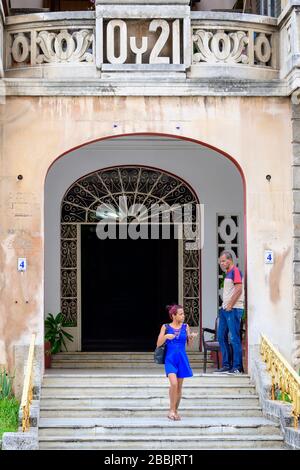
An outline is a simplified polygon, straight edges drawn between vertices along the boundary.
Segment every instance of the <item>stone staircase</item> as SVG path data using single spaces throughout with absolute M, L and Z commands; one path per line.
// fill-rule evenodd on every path
M 52 368 L 66 369 L 89 368 L 103 369 L 120 368 L 124 368 L 144 369 L 149 367 L 153 368 L 155 365 L 153 362 L 153 352 L 84 352 L 68 353 L 60 353 L 55 355 L 52 360 Z M 203 353 L 196 351 L 189 351 L 188 353 L 191 366 L 194 370 L 203 370 L 203 362 L 204 360 Z M 207 370 L 214 368 L 214 364 L 212 360 L 207 360 Z
M 202 374 L 201 358 L 189 354 L 194 372 L 194 377 L 185 380 L 180 410 L 182 420 L 174 422 L 167 419 L 168 405 L 168 381 L 164 374 L 164 366 L 154 366 L 151 353 L 105 353 L 100 365 L 95 364 L 97 353 L 88 356 L 84 353 L 72 354 L 60 354 L 55 360 L 56 367 L 46 371 L 42 386 L 39 431 L 39 441 L 40 449 L 96 449 L 117 450 L 146 449 L 150 450 L 231 449 L 284 449 L 285 445 L 278 425 L 263 417 L 255 389 L 247 374 L 238 377 L 211 373 Z M 57 363 L 65 365 L 59 369 Z

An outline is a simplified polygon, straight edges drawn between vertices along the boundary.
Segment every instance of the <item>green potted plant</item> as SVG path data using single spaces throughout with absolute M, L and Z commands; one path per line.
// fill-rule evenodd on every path
M 62 329 L 70 325 L 65 321 L 63 316 L 60 311 L 54 318 L 53 314 L 49 313 L 45 321 L 45 366 L 46 368 L 51 366 L 51 354 L 55 354 L 62 350 L 63 345 L 67 352 L 67 346 L 65 340 L 66 339 L 73 342 L 73 336 L 69 333 Z

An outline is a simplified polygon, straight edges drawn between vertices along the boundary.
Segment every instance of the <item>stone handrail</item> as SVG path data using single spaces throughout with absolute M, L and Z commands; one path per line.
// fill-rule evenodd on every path
M 24 432 L 28 430 L 30 425 L 30 405 L 33 398 L 33 367 L 34 353 L 34 349 L 36 334 L 32 334 L 29 350 L 25 376 L 22 397 L 21 401 L 22 417 L 22 431 Z
M 264 361 L 266 362 L 268 371 L 270 372 L 272 379 L 272 398 L 274 401 L 276 387 L 280 389 L 281 392 L 290 394 L 292 402 L 292 411 L 294 418 L 294 424 L 295 428 L 298 427 L 298 422 L 300 415 L 300 377 L 294 370 L 280 353 L 272 344 L 265 335 L 261 335 L 261 342 L 260 351 Z

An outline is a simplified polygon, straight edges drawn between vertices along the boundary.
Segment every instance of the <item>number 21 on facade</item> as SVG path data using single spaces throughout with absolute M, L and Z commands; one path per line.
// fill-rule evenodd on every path
M 128 24 L 123 20 L 117 19 L 109 21 L 106 25 L 106 38 L 104 55 L 107 63 L 114 64 L 123 64 L 127 63 L 144 64 L 181 64 L 180 27 L 180 23 L 179 19 L 169 22 L 163 19 L 155 19 L 149 22 L 144 22 L 143 34 L 138 23 Z

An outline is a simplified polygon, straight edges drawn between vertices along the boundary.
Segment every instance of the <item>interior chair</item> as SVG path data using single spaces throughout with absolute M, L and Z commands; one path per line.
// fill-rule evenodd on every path
M 220 345 L 218 341 L 218 336 L 219 316 L 216 317 L 215 324 L 215 329 L 205 328 L 202 329 L 202 340 L 204 351 L 204 356 L 203 373 L 206 373 L 207 365 L 207 355 L 208 351 L 211 352 L 215 352 L 217 357 L 217 365 L 218 369 L 220 368 L 219 357 Z M 241 342 L 245 334 L 244 323 L 245 322 L 241 321 L 240 334 Z M 233 357 L 233 353 L 229 338 L 229 344 L 231 351 L 231 357 Z M 211 335 L 210 339 L 207 339 L 206 333 L 209 333 Z M 241 371 L 244 372 L 244 369 Z
M 215 321 L 215 329 L 206 328 L 202 328 L 202 340 L 204 351 L 204 356 L 203 373 L 206 373 L 207 363 L 207 355 L 208 351 L 211 352 L 216 352 L 217 360 L 217 364 L 218 368 L 220 368 L 219 363 L 219 357 L 220 345 L 217 339 L 218 328 L 219 322 L 219 317 L 218 315 Z M 207 339 L 206 333 L 208 333 L 213 336 L 209 339 Z

